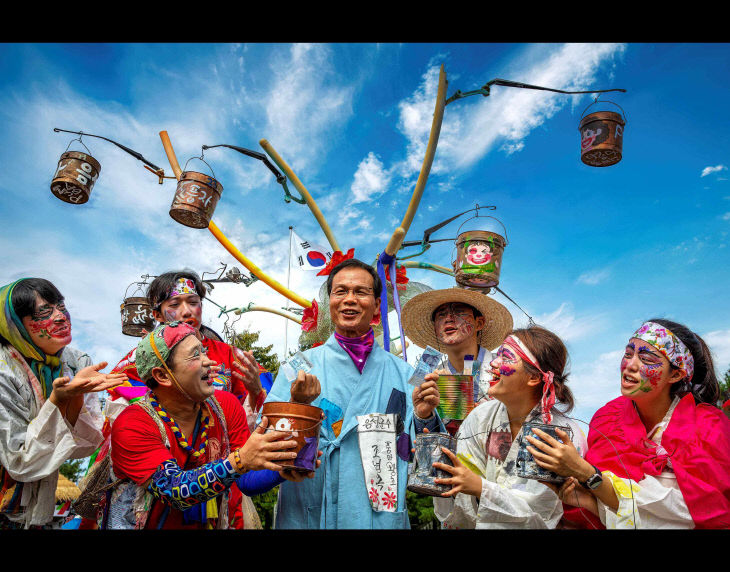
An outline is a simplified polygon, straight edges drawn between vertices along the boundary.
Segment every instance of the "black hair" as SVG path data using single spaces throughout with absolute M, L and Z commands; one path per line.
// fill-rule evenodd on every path
M 357 259 L 352 258 L 344 261 L 337 265 L 330 273 L 327 279 L 327 287 L 328 295 L 331 294 L 334 277 L 339 271 L 349 267 L 357 267 L 366 270 L 373 278 L 373 292 L 376 299 L 380 298 L 382 294 L 383 286 L 382 282 L 375 269 L 371 266 Z
M 11 297 L 11 303 L 15 312 L 19 319 L 32 315 L 35 311 L 36 301 L 36 293 L 49 303 L 54 304 L 58 304 L 64 300 L 63 296 L 53 283 L 45 279 L 39 278 L 26 278 L 18 282 L 13 289 Z M 0 335 L 0 345 L 5 346 L 11 346 L 10 342 Z
M 540 326 L 534 326 L 525 328 L 512 330 L 509 335 L 515 334 L 522 341 L 534 356 L 543 371 L 547 372 L 552 371 L 554 376 L 553 380 L 556 403 L 561 403 L 563 407 L 559 410 L 563 413 L 568 413 L 573 409 L 575 402 L 571 391 L 566 384 L 569 373 L 566 369 L 569 359 L 568 351 L 563 341 L 554 333 Z M 540 370 L 523 360 L 523 365 L 527 374 L 541 376 Z M 541 396 L 544 381 L 538 387 Z
M 39 278 L 26 278 L 17 283 L 13 289 L 11 301 L 14 310 L 19 319 L 32 315 L 35 311 L 36 303 L 36 293 L 41 297 L 51 304 L 58 304 L 64 300 L 63 296 L 53 283 L 45 279 Z
M 156 277 L 150 284 L 147 290 L 147 297 L 149 302 L 153 309 L 159 311 L 161 303 L 167 299 L 169 293 L 179 278 L 183 278 L 192 280 L 195 286 L 195 290 L 202 300 L 206 295 L 206 289 L 197 273 L 188 269 L 184 269 L 179 271 L 172 271 L 164 273 Z
M 681 340 L 689 350 L 694 360 L 694 369 L 691 381 L 686 379 L 673 384 L 670 390 L 670 397 L 680 394 L 685 395 L 690 392 L 698 403 L 706 403 L 715 406 L 720 394 L 720 389 L 709 348 L 702 338 L 683 325 L 676 322 L 664 319 L 651 319 L 650 321 L 665 327 Z M 679 369 L 671 364 L 672 369 Z

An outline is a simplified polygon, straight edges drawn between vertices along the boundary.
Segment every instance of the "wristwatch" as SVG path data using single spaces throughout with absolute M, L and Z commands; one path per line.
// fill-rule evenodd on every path
M 597 489 L 601 484 L 603 480 L 600 470 L 597 467 L 593 466 L 595 472 L 585 481 L 578 481 L 583 487 L 588 489 L 593 490 Z

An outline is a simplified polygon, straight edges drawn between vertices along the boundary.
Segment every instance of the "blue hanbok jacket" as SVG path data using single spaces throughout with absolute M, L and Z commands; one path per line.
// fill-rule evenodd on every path
M 401 453 L 397 456 L 398 476 L 398 499 L 396 512 L 377 512 L 372 510 L 365 484 L 359 446 L 356 416 L 371 413 L 398 413 L 402 420 L 400 450 L 409 452 L 414 437 L 413 410 L 411 395 L 413 388 L 407 382 L 414 371 L 412 367 L 401 359 L 385 351 L 375 342 L 361 374 L 332 335 L 323 345 L 303 352 L 313 365 L 311 373 L 317 376 L 321 385 L 321 395 L 311 404 L 324 409 L 327 416 L 321 426 L 319 448 L 323 453 L 320 468 L 316 470 L 314 478 L 299 483 L 283 482 L 280 488 L 275 520 L 276 529 L 342 529 L 346 528 L 367 529 L 410 529 L 406 500 L 408 463 Z M 289 401 L 291 383 L 280 372 L 266 401 Z M 331 426 L 342 418 L 342 425 L 338 437 Z

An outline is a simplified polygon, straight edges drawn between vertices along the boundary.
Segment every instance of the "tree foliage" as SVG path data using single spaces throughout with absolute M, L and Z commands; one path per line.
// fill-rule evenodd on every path
M 270 372 L 275 379 L 280 365 L 279 359 L 276 354 L 270 353 L 274 345 L 262 346 L 256 345 L 260 336 L 260 332 L 254 332 L 245 330 L 235 335 L 232 341 L 232 345 L 246 351 L 251 351 L 259 364 Z
M 75 483 L 85 471 L 87 458 L 82 459 L 71 459 L 64 462 L 59 468 L 60 473 L 71 481 Z

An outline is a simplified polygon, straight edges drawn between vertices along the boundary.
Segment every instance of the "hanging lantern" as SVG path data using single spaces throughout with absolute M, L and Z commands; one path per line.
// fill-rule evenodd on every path
M 215 178 L 215 174 L 212 176 L 193 171 L 184 171 L 180 177 L 169 213 L 174 220 L 186 226 L 198 229 L 207 228 L 211 220 L 218 201 L 222 193 L 223 187 Z M 204 162 L 213 171 L 207 163 L 201 157 L 197 158 Z
M 147 297 L 143 296 L 134 296 L 137 292 L 141 290 L 144 283 L 137 283 L 137 288 L 131 297 L 127 295 L 128 289 L 133 284 L 128 285 L 123 303 L 120 305 L 122 329 L 123 334 L 136 337 L 143 337 L 145 333 L 153 330 L 155 326 L 155 321 L 151 305 Z
M 458 235 L 455 242 L 456 250 L 456 258 L 452 263 L 457 284 L 463 287 L 488 293 L 489 289 L 498 285 L 503 253 L 507 244 L 506 229 L 502 223 L 494 217 L 488 216 L 480 218 L 491 218 L 499 222 L 505 233 L 505 237 L 493 231 L 481 230 L 469 230 Z
M 598 111 L 583 117 L 588 108 L 600 102 L 596 100 L 586 108 L 581 116 L 579 127 L 581 142 L 581 161 L 589 166 L 602 167 L 617 164 L 622 158 L 622 148 L 624 128 L 626 123 L 625 114 L 620 106 L 610 101 L 603 101 L 599 103 L 610 103 L 621 109 L 621 114 L 613 111 Z
M 50 186 L 52 193 L 61 200 L 73 204 L 82 204 L 88 201 L 94 184 L 98 178 L 101 168 L 100 163 L 89 154 L 77 151 L 66 151 L 61 155 L 56 172 Z

